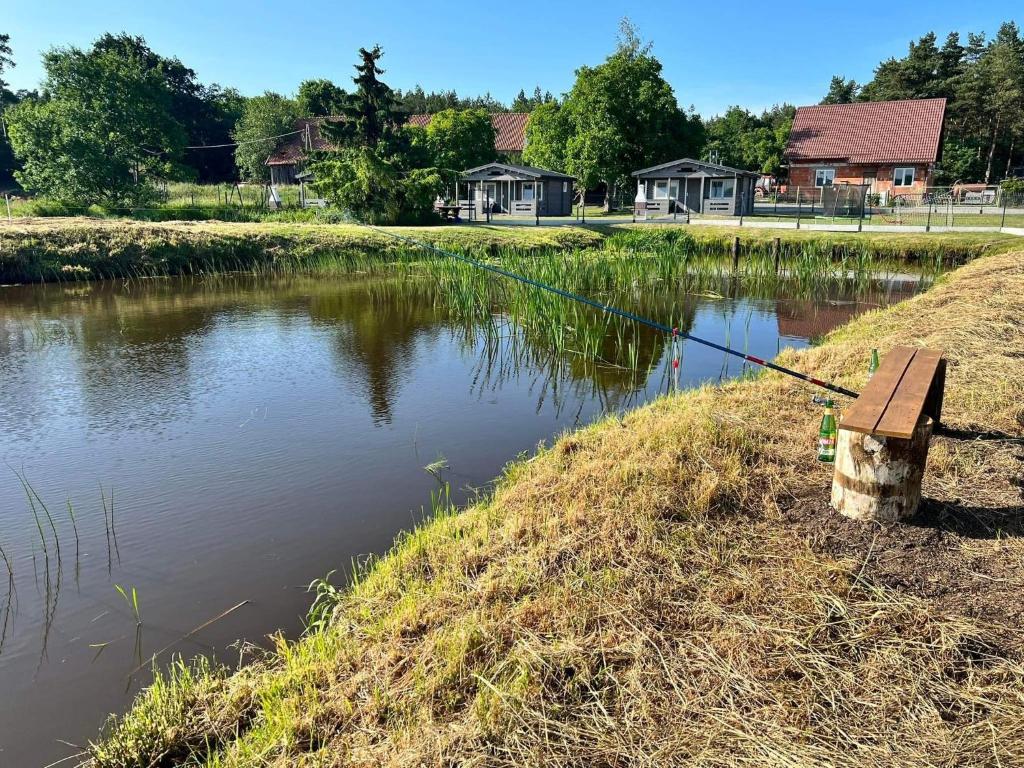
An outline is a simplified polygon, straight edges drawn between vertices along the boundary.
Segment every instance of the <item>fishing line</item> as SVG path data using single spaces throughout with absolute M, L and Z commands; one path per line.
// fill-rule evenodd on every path
M 661 332 L 685 339 L 740 358 L 752 363 L 781 373 L 841 395 L 856 399 L 859 393 L 757 357 L 737 351 L 728 347 L 618 308 L 501 268 L 415 239 L 384 230 L 375 226 L 356 222 L 361 226 L 384 235 L 463 262 L 479 268 L 592 307 L 600 311 L 629 320 Z

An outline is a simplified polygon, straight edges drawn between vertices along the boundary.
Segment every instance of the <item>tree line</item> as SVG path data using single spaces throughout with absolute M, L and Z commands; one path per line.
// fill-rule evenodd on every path
M 887 59 L 878 66 L 871 81 L 863 85 L 839 75 L 834 76 L 823 102 L 827 104 L 943 97 L 948 100 L 939 180 L 950 184 L 956 180 L 994 182 L 1011 174 L 1024 155 L 1024 39 L 1016 22 L 1004 22 L 994 37 L 988 39 L 984 33 L 968 33 L 965 40 L 959 32 L 950 32 L 940 48 L 935 34 L 931 32 L 910 43 L 906 57 Z
M 587 188 L 602 186 L 609 193 L 628 184 L 631 171 L 688 155 L 764 173 L 783 173 L 782 157 L 796 107 L 783 103 L 757 114 L 736 105 L 709 120 L 682 106 L 651 47 L 625 19 L 615 47 L 601 64 L 579 67 L 571 91 L 557 97 L 536 87 L 530 95 L 523 88 L 509 107 L 489 96 L 462 98 L 454 91 L 394 90 L 382 83 L 381 49 L 361 49 L 353 84 L 342 87 L 326 79 L 304 80 L 293 97 L 270 92 L 250 98 L 216 84 L 204 85 L 182 61 L 155 53 L 141 36 L 102 35 L 89 49 L 55 48 L 43 55 L 45 77 L 38 91 L 11 92 L 2 74 L 15 64 L 10 37 L 0 33 L 0 187 L 14 179 L 29 191 L 74 203 L 136 204 L 151 191 L 150 179 L 266 181 L 266 158 L 303 117 L 345 116 L 344 122 L 322 124 L 336 150 L 314 158 L 333 200 L 353 200 L 358 190 L 374 209 L 414 217 L 431 181 L 434 194 L 449 186 L 459 170 L 496 159 L 490 115 L 502 111 L 530 112 L 523 162 L 573 174 Z M 868 84 L 834 76 L 822 103 L 945 96 L 949 101 L 941 170 L 942 179 L 994 181 L 1010 173 L 1024 152 L 1024 43 L 1017 25 L 1007 21 L 990 40 L 980 33 L 951 34 L 940 48 L 932 32 L 910 43 L 907 56 L 882 61 Z M 427 129 L 407 126 L 409 114 L 435 114 Z

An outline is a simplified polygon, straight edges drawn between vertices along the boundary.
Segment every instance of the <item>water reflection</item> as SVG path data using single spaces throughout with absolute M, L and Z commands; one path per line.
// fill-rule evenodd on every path
M 664 337 L 647 329 L 624 332 L 621 342 L 634 344 L 637 366 L 622 366 L 617 330 L 609 325 L 596 359 L 565 350 L 559 354 L 527 337 L 496 307 L 492 325 L 463 324 L 429 281 L 406 275 L 336 279 L 227 277 L 16 287 L 0 291 L 0 463 L 0 517 L 0 765 L 43 764 L 67 755 L 57 738 L 80 743 L 93 735 L 105 713 L 126 706 L 125 680 L 132 689 L 145 682 L 135 667 L 155 651 L 189 654 L 227 648 L 238 637 L 258 642 L 271 630 L 298 631 L 308 598 L 300 586 L 368 552 L 381 552 L 414 518 L 436 484 L 422 467 L 441 453 L 449 460 L 459 503 L 497 475 L 503 463 L 563 430 L 643 402 L 671 388 L 671 351 Z M 669 285 L 655 291 L 627 290 L 595 297 L 660 320 L 674 317 L 682 329 L 770 358 L 783 346 L 799 346 L 866 308 L 907 295 L 913 288 L 887 286 L 866 297 L 837 291 L 815 300 L 724 284 L 692 294 Z M 714 350 L 687 343 L 680 382 L 682 387 L 743 373 L 743 364 Z M 138 589 L 145 629 L 143 633 L 114 585 Z M 29 498 L 46 503 L 54 524 L 40 511 L 38 528 Z M 39 495 L 27 493 L 14 471 L 23 475 Z

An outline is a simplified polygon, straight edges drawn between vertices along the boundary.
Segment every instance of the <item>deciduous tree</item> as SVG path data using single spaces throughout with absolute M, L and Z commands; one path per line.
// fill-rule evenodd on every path
M 270 91 L 261 95 L 247 100 L 242 113 L 232 133 L 232 139 L 239 144 L 235 149 L 235 160 L 240 176 L 248 181 L 265 181 L 269 179 L 269 171 L 265 161 L 281 140 L 268 137 L 279 137 L 295 130 L 295 122 L 300 112 L 294 101 Z
M 11 144 L 22 166 L 15 176 L 25 188 L 62 201 L 116 205 L 139 202 L 147 193 L 146 179 L 154 177 L 175 177 L 183 174 L 180 162 L 187 133 L 171 114 L 172 94 L 165 77 L 135 49 L 105 46 L 102 38 L 89 52 L 72 47 L 51 50 L 44 57 L 45 76 L 42 101 L 24 101 L 8 113 Z
M 460 172 L 495 160 L 495 130 L 489 113 L 482 109 L 465 110 L 445 110 L 434 115 L 425 130 L 425 138 L 433 165 L 445 172 Z
M 347 93 L 328 79 L 310 79 L 302 82 L 299 87 L 296 99 L 299 110 L 303 116 L 331 116 L 341 114 L 347 99 Z
M 609 192 L 626 181 L 633 170 L 677 158 L 695 151 L 700 145 L 700 121 L 680 109 L 672 88 L 663 78 L 661 64 L 653 55 L 651 45 L 641 40 L 634 25 L 624 18 L 616 50 L 601 64 L 593 67 L 584 66 L 577 70 L 575 83 L 561 108 L 564 124 L 559 120 L 537 121 L 532 136 L 550 149 L 559 138 L 545 136 L 545 131 L 567 131 L 564 170 L 577 177 L 586 189 L 603 182 Z

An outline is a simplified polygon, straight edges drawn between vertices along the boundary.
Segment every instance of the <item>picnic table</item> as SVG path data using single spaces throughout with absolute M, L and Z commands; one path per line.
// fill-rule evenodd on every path
M 435 208 L 441 217 L 446 221 L 450 220 L 454 221 L 458 221 L 460 217 L 461 206 L 457 204 L 436 204 Z

